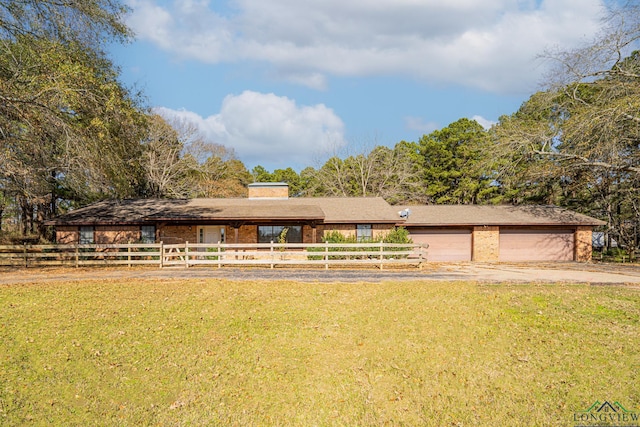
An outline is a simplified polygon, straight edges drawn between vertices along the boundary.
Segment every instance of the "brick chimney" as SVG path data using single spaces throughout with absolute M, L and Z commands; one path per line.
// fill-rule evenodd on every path
M 257 183 L 248 184 L 248 195 L 249 199 L 288 199 L 288 184 L 281 182 L 261 182 Z

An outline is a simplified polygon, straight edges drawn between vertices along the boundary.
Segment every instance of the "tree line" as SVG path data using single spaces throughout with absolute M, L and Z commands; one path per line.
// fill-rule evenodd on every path
M 556 204 L 605 220 L 607 233 L 631 250 L 638 249 L 640 217 L 640 52 L 633 50 L 640 37 L 640 7 L 633 2 L 611 7 L 603 21 L 602 32 L 592 42 L 573 50 L 550 50 L 540 55 L 554 64 L 542 90 L 532 95 L 515 113 L 503 116 L 491 129 L 485 129 L 473 120 L 462 118 L 413 142 L 401 141 L 391 147 L 373 143 L 333 155 L 323 164 L 298 171 L 290 168 L 269 171 L 260 165 L 249 171 L 231 149 L 207 140 L 191 122 L 163 118 L 144 106 L 144 96 L 121 85 L 118 71 L 105 52 L 106 43 L 126 43 L 132 36 L 123 20 L 129 10 L 118 0 L 24 0 L 19 2 L 0 0 L 0 236 L 49 238 L 45 221 L 67 210 L 106 198 L 148 197 L 153 198 L 245 197 L 247 183 L 287 181 L 292 196 L 379 196 L 394 204 Z

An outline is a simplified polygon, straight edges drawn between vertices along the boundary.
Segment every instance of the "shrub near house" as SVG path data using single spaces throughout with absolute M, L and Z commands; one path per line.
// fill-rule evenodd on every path
M 333 231 L 325 234 L 323 238 L 323 243 L 336 244 L 356 244 L 379 243 L 391 243 L 396 244 L 409 243 L 413 243 L 407 230 L 402 227 L 396 227 L 387 234 L 376 238 L 364 239 L 359 240 L 355 235 L 351 236 L 347 236 L 337 231 Z M 368 252 L 379 250 L 378 246 L 359 246 L 361 247 L 347 249 L 343 247 L 330 247 L 326 249 L 321 247 L 308 248 L 308 252 L 322 252 L 326 250 L 333 252 L 347 251 L 351 252 L 355 251 Z M 407 251 L 412 248 L 407 247 L 385 247 L 384 251 Z M 333 255 L 331 259 L 346 259 L 346 256 L 337 256 Z M 323 258 L 320 256 L 309 256 L 309 259 L 317 260 Z M 384 256 L 388 259 L 393 256 L 388 255 Z M 400 257 L 406 258 L 407 254 Z

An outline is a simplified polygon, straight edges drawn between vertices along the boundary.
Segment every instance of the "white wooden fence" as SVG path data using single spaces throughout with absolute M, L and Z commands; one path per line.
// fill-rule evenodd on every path
M 426 245 L 412 244 L 369 243 L 351 244 L 332 244 L 328 243 L 314 244 L 271 243 L 267 244 L 195 244 L 191 243 L 177 244 L 165 244 L 161 242 L 153 244 L 84 244 L 62 245 L 22 245 L 0 246 L 0 266 L 32 267 L 43 266 L 72 266 L 121 265 L 131 266 L 140 265 L 154 265 L 160 267 L 189 267 L 201 265 L 221 267 L 228 266 L 267 266 L 271 268 L 287 265 L 312 266 L 322 266 L 326 269 L 332 266 L 374 265 L 382 269 L 386 266 L 399 265 L 414 265 L 420 267 L 427 259 Z

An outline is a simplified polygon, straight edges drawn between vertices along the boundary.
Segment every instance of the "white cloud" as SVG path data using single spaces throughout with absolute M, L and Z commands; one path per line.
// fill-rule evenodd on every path
M 486 119 L 483 117 L 479 115 L 475 115 L 470 119 L 474 120 L 484 128 L 488 130 L 489 129 L 494 125 L 498 123 L 497 122 Z
M 530 92 L 544 70 L 534 59 L 544 48 L 553 45 L 569 47 L 595 34 L 599 26 L 598 17 L 604 0 L 468 0 L 333 0 L 313 1 L 291 0 L 238 0 L 229 3 L 235 9 L 223 10 L 219 3 L 202 0 L 177 0 L 163 7 L 153 0 L 129 0 L 134 11 L 128 22 L 140 39 L 150 41 L 179 57 L 211 63 L 253 61 L 269 64 L 277 75 L 299 84 L 321 89 L 326 88 L 326 75 L 357 76 L 388 75 L 406 76 L 436 83 L 459 84 L 494 92 Z
M 141 1 L 133 0 L 129 3 L 135 11 L 129 18 L 128 23 L 130 27 L 134 29 L 136 35 L 143 39 L 148 40 L 156 44 L 161 48 L 167 50 L 173 50 L 174 46 L 171 40 L 174 29 L 174 22 L 170 12 L 161 6 L 156 5 L 152 2 L 143 0 Z
M 158 108 L 157 112 L 166 117 L 178 117 L 189 121 L 197 125 L 210 141 L 232 148 L 249 169 L 259 164 L 271 170 L 278 168 L 295 167 L 303 167 L 313 163 L 316 157 L 330 151 L 333 147 L 344 144 L 344 125 L 341 119 L 329 108 L 322 104 L 311 106 L 299 106 L 290 98 L 248 91 L 238 95 L 229 95 L 224 99 L 219 113 L 205 118 L 193 112 Z

